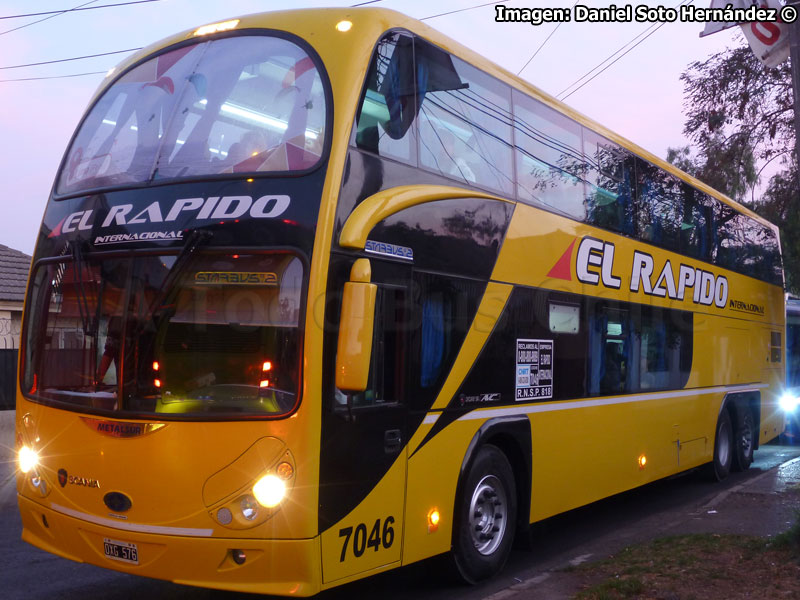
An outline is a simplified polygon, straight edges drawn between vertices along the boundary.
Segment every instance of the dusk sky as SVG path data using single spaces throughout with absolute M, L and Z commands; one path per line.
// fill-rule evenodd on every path
M 36 235 L 59 162 L 94 90 L 103 79 L 103 74 L 29 81 L 11 80 L 106 71 L 124 59 L 128 53 L 24 68 L 7 68 L 12 66 L 124 50 L 144 46 L 176 32 L 238 15 L 290 8 L 335 6 L 343 3 L 319 1 L 227 0 L 162 0 L 138 4 L 71 12 L 22 28 L 44 16 L 0 20 L 0 133 L 5 141 L 0 166 L 0 205 L 4 209 L 0 224 L 0 244 L 32 254 Z M 567 104 L 662 158 L 669 147 L 687 144 L 683 134 L 683 91 L 679 76 L 691 61 L 704 59 L 723 48 L 743 43 L 737 27 L 705 38 L 698 38 L 703 23 L 666 23 L 592 81 L 565 100 Z M 545 91 L 556 95 L 653 25 L 646 23 L 564 23 L 554 32 L 556 24 L 496 23 L 494 6 L 489 5 L 429 19 L 425 22 L 516 74 L 549 36 L 553 34 L 520 75 Z M 372 5 L 391 8 L 420 19 L 479 5 L 481 0 L 383 0 Z M 118 3 L 125 0 L 0 0 L 0 17 Z M 573 1 L 539 2 L 505 2 L 511 8 L 546 6 L 571 8 Z M 581 3 L 591 6 L 608 6 L 609 2 L 588 1 Z M 696 0 L 697 6 L 708 6 L 707 0 Z

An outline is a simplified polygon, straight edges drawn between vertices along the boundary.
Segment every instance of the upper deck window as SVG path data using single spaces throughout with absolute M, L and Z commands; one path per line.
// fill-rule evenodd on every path
M 325 134 L 326 104 L 323 80 L 313 59 L 298 45 L 283 38 L 267 36 L 242 36 L 209 41 L 168 51 L 133 68 L 106 90 L 85 118 L 69 150 L 58 181 L 57 192 L 62 194 L 100 187 L 134 184 L 157 180 L 221 174 L 300 171 L 312 167 L 320 160 Z

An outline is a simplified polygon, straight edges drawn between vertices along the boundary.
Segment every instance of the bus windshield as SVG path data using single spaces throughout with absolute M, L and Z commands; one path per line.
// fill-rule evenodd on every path
M 290 253 L 248 254 L 202 253 L 185 260 L 176 255 L 154 255 L 97 260 L 76 254 L 72 260 L 42 264 L 34 273 L 31 303 L 33 317 L 27 328 L 23 386 L 27 392 L 42 399 L 92 409 L 140 413 L 168 413 L 176 415 L 283 415 L 296 407 L 299 384 L 300 319 L 304 269 L 300 258 Z
M 298 45 L 286 39 L 262 34 L 219 39 L 182 47 L 154 57 L 125 73 L 105 91 L 85 118 L 68 151 L 57 186 L 58 194 L 73 193 L 95 188 L 147 183 L 155 180 L 242 173 L 303 171 L 317 164 L 322 153 L 326 114 L 325 90 L 322 77 L 311 57 Z

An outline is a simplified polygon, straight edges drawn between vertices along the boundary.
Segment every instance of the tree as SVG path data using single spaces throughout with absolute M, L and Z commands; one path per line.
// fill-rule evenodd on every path
M 742 202 L 780 227 L 788 290 L 800 290 L 800 190 L 797 161 L 793 151 L 795 137 L 792 86 L 789 62 L 785 62 L 777 68 L 767 68 L 758 61 L 746 44 L 713 55 L 704 61 L 692 62 L 681 76 L 684 88 L 686 118 L 684 132 L 696 146 L 697 155 L 693 157 L 689 148 L 670 149 L 667 159 L 715 188 Z M 767 164 L 780 169 L 766 182 L 760 181 L 760 176 Z M 759 184 L 763 185 L 760 197 L 755 196 Z

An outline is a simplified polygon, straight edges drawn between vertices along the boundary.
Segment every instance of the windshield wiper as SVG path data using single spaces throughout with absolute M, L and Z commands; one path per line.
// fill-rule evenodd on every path
M 148 309 L 148 315 L 154 317 L 159 312 L 163 303 L 173 290 L 174 285 L 190 263 L 192 257 L 197 250 L 208 243 L 213 236 L 212 231 L 196 229 L 189 234 L 183 247 L 158 290 Z
M 92 318 L 91 311 L 83 280 L 83 276 L 85 261 L 81 244 L 81 240 L 74 240 L 70 242 L 73 268 L 73 276 L 75 283 L 75 296 L 84 335 L 94 337 L 96 333 L 97 320 Z M 91 271 L 87 269 L 87 273 L 91 274 Z

